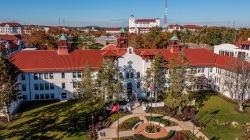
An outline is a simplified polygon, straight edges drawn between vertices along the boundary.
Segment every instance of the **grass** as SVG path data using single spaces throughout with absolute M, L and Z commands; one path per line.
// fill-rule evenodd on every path
M 132 130 L 132 129 L 136 124 L 137 123 L 142 121 L 138 118 L 140 117 L 134 117 L 132 118 L 131 118 L 127 120 L 121 124 L 120 124 L 119 128 L 121 132 L 122 131 Z
M 91 122 L 88 116 L 91 116 L 87 113 L 89 112 L 84 105 L 73 101 L 66 102 L 48 103 L 43 103 L 35 102 L 29 104 L 37 104 L 34 106 L 30 105 L 26 108 L 22 109 L 17 118 L 17 119 L 9 123 L 0 123 L 0 139 L 16 140 L 17 139 L 49 139 L 47 140 L 54 139 L 60 139 L 73 140 L 88 139 L 87 132 L 88 122 Z M 75 128 L 77 129 L 70 129 Z
M 163 119 L 163 116 L 151 116 L 153 117 L 150 116 L 145 117 L 147 118 L 147 120 L 156 122 L 164 124 L 166 126 L 173 126 L 177 125 L 177 124 L 173 122 L 166 119 Z
M 204 102 L 204 106 L 201 107 L 197 115 L 198 120 L 204 124 L 205 124 L 205 128 L 202 131 L 210 138 L 224 140 L 235 140 L 237 137 L 239 140 L 243 139 L 243 135 L 244 130 L 243 129 L 243 125 L 250 122 L 250 108 L 246 108 L 246 113 L 241 113 L 237 111 L 238 107 L 237 104 L 230 102 L 219 96 L 215 95 L 214 96 L 210 96 L 207 101 Z M 239 123 L 239 126 L 232 126 L 232 122 L 236 122 Z

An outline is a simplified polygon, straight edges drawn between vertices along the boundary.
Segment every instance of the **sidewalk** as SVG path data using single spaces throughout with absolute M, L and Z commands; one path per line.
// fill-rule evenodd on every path
M 192 122 L 188 121 L 182 122 L 184 121 L 179 121 L 175 119 L 168 116 L 165 116 L 162 118 L 167 119 L 179 125 L 177 126 L 166 127 L 164 128 L 168 131 L 173 130 L 180 131 L 187 130 L 185 131 L 190 131 L 195 134 L 197 138 L 201 137 L 205 139 L 203 140 L 209 140 L 200 130 L 200 128 L 195 126 Z M 99 138 L 99 140 L 111 140 L 118 137 L 118 121 L 115 121 L 115 122 L 111 124 L 110 128 L 107 128 L 102 130 L 98 132 Z M 146 116 L 150 116 L 151 114 L 149 113 L 145 113 L 145 112 L 142 107 L 143 106 L 136 106 L 133 111 L 131 115 L 128 115 L 123 117 L 119 119 L 119 124 L 121 124 L 125 121 L 129 119 L 134 117 L 138 117 L 145 122 L 149 122 L 148 121 L 146 118 Z M 136 132 L 132 130 L 130 131 L 123 131 L 119 132 L 119 136 L 122 137 L 126 137 L 133 136 L 135 133 Z M 102 137 L 100 136 L 100 132 L 105 132 L 106 136 Z M 152 114 L 154 116 L 162 116 L 164 115 L 156 114 Z

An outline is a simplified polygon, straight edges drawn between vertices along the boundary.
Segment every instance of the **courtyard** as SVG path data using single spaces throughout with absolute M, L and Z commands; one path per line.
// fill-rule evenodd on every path
M 189 139 L 195 139 L 192 134 L 194 127 L 195 129 L 196 138 L 204 134 L 208 139 L 229 140 L 234 140 L 237 138 L 243 140 L 244 132 L 244 124 L 249 123 L 250 121 L 250 108 L 246 106 L 246 112 L 242 113 L 238 112 L 236 104 L 218 95 L 212 95 L 203 100 L 203 104 L 197 113 L 196 117 L 202 125 L 195 128 L 193 123 L 189 121 L 181 121 L 174 118 L 170 117 L 163 113 L 153 113 L 153 118 L 151 118 L 151 113 L 145 113 L 139 105 L 135 108 L 132 114 L 123 113 L 121 112 L 119 116 L 117 113 L 113 114 L 109 117 L 109 124 L 106 128 L 100 129 L 100 131 L 98 132 L 105 131 L 107 136 L 103 137 L 99 136 L 100 139 L 117 139 L 118 117 L 120 126 L 119 137 L 122 139 L 133 139 L 136 133 L 140 132 L 138 123 L 142 122 L 146 123 L 150 123 L 150 121 L 159 122 L 155 124 L 161 124 L 167 133 L 162 134 L 161 136 L 168 136 L 168 134 L 174 130 L 177 132 L 184 132 L 188 135 Z M 18 115 L 14 116 L 14 120 L 9 123 L 4 122 L 0 123 L 0 139 L 8 139 L 12 140 L 19 139 L 34 139 L 38 138 L 45 139 L 64 139 L 68 140 L 89 139 L 90 132 L 88 125 L 92 125 L 85 122 L 91 122 L 91 115 L 87 109 L 78 102 L 70 101 L 65 102 L 33 103 L 22 107 Z M 77 114 L 76 116 L 71 115 L 73 114 Z M 124 122 L 127 127 L 124 127 Z

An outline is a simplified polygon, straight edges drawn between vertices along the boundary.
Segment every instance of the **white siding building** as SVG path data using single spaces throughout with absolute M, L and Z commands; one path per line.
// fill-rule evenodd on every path
M 76 50 L 72 52 L 68 52 L 68 43 L 65 36 L 62 36 L 58 42 L 58 51 L 34 50 L 24 50 L 16 54 L 11 58 L 13 63 L 23 72 L 18 79 L 19 84 L 20 82 L 21 93 L 23 97 L 23 100 L 52 100 L 56 99 L 63 100 L 73 99 L 78 86 L 78 83 L 82 76 L 81 72 L 85 67 L 89 63 L 94 71 L 94 77 L 97 77 L 98 70 L 103 60 L 107 58 L 112 58 L 118 65 L 120 79 L 122 80 L 128 96 L 132 95 L 138 98 L 144 98 L 148 95 L 144 85 L 143 78 L 146 74 L 146 70 L 151 66 L 152 58 L 156 55 L 161 55 L 167 63 L 172 59 L 179 56 L 181 47 L 177 44 L 172 45 L 167 49 L 134 49 L 133 47 L 129 47 L 126 39 L 126 35 L 122 34 L 118 39 L 118 43 L 117 46 L 110 46 L 100 50 Z M 223 82 L 226 69 L 231 61 L 230 57 L 218 55 L 206 49 L 198 48 L 187 48 L 182 49 L 190 64 L 195 71 L 197 77 L 204 77 L 201 82 L 194 86 L 192 90 L 205 90 L 210 89 L 221 93 L 229 98 L 232 98 L 227 90 L 226 90 Z M 169 72 L 166 66 L 166 78 L 169 78 Z M 245 98 L 250 99 L 250 93 L 247 94 Z M 205 82 L 206 85 L 202 84 Z
M 145 33 L 149 32 L 151 28 L 156 27 L 160 27 L 160 20 L 159 18 L 147 19 L 136 19 L 132 14 L 129 19 L 129 33 Z
M 21 25 L 18 23 L 9 22 L 7 23 L 0 23 L 0 35 L 21 35 L 22 31 L 21 30 Z
M 249 62 L 250 62 L 250 39 L 249 37 L 247 41 L 240 42 L 236 45 L 230 44 L 223 44 L 215 46 L 214 47 L 214 53 L 224 56 L 229 56 L 239 58 L 243 60 L 245 60 Z

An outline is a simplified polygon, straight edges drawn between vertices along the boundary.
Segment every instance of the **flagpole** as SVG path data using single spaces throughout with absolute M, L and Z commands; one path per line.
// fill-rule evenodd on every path
M 118 129 L 117 135 L 118 133 L 118 140 L 119 140 L 119 103 L 118 106 L 118 128 L 117 131 Z

